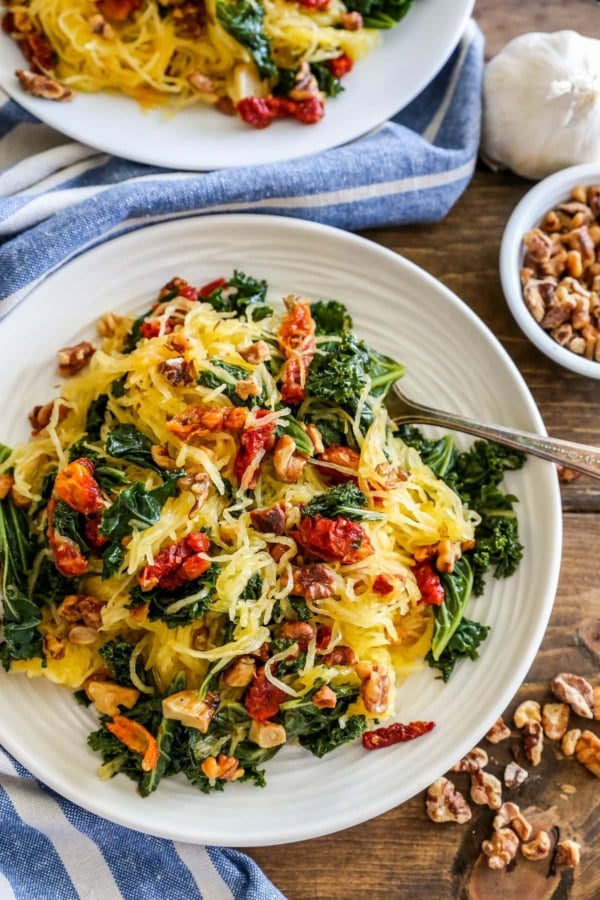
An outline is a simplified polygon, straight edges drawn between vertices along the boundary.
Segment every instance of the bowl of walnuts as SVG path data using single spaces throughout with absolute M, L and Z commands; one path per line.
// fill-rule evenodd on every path
M 544 354 L 559 364 L 581 375 L 600 379 L 600 165 L 596 163 L 576 166 L 562 170 L 537 183 L 522 199 L 511 214 L 502 239 L 500 258 L 500 276 L 505 297 L 512 314 L 522 331 Z

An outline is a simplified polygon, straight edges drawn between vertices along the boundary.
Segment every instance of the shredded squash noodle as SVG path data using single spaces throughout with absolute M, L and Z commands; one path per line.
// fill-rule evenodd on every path
M 480 518 L 396 431 L 385 410 L 384 395 L 404 368 L 357 340 L 343 304 L 289 296 L 275 308 L 269 304 L 267 283 L 237 271 L 199 289 L 176 277 L 161 289 L 149 310 L 137 318 L 107 313 L 98 323 L 99 345 L 85 341 L 58 351 L 61 395 L 31 411 L 32 439 L 0 454 L 0 557 L 3 569 L 4 621 L 0 657 L 11 673 L 43 677 L 77 691 L 82 702 L 95 705 L 101 724 L 88 741 L 103 757 L 103 778 L 121 771 L 137 781 L 143 795 L 155 789 L 161 777 L 183 771 L 195 786 L 207 791 L 237 778 L 265 782 L 261 764 L 287 742 L 296 741 L 318 756 L 362 735 L 367 750 L 420 735 L 434 726 L 429 722 L 373 727 L 394 716 L 397 692 L 428 655 L 438 661 L 460 620 L 471 585 L 468 563 Z
M 32 71 L 17 73 L 25 90 L 55 100 L 71 99 L 73 90 L 87 92 L 114 90 L 131 96 L 145 106 L 164 105 L 172 111 L 200 101 L 228 114 L 238 113 L 247 123 L 262 129 L 277 117 L 291 117 L 310 125 L 323 117 L 325 96 L 337 96 L 343 88 L 341 81 L 355 63 L 378 44 L 381 28 L 393 27 L 408 10 L 412 0 L 290 0 L 84 0 L 9 0 L 2 28 L 19 43 Z

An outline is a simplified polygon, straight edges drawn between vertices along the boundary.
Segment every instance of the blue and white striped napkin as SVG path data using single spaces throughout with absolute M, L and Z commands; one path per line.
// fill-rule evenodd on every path
M 42 124 L 0 92 L 0 319 L 25 298 L 47 275 L 83 251 L 116 236 L 153 223 L 184 216 L 243 211 L 295 216 L 352 230 L 395 224 L 432 222 L 443 218 L 465 189 L 475 168 L 479 141 L 484 40 L 472 21 L 458 47 L 439 75 L 409 107 L 373 133 L 351 144 L 288 163 L 203 173 L 171 172 L 114 158 L 63 137 Z M 94 816 L 49 790 L 0 749 L 0 899 L 35 900 L 194 900 L 284 900 L 282 895 L 247 856 L 235 850 L 195 846 L 142 835 Z

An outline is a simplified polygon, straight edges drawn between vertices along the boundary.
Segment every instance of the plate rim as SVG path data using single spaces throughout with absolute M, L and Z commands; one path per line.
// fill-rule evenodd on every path
M 265 225 L 294 232 L 298 231 L 323 235 L 350 245 L 368 247 L 368 252 L 390 261 L 399 271 L 404 270 L 423 280 L 453 306 L 460 309 L 494 345 L 503 363 L 520 384 L 527 399 L 527 412 L 533 422 L 545 433 L 541 414 L 522 375 L 504 347 L 479 316 L 455 293 L 428 272 L 390 248 L 384 247 L 368 239 L 332 226 L 289 217 L 264 214 L 241 213 L 225 214 L 189 216 L 155 224 L 113 238 L 82 253 L 51 274 L 34 289 L 36 294 L 45 291 L 49 282 L 61 279 L 66 270 L 88 264 L 90 257 L 102 256 L 118 242 L 123 245 L 140 241 L 150 228 L 162 234 L 190 227 L 209 228 L 216 219 L 222 224 L 253 227 Z M 232 845 L 231 839 L 191 836 L 188 829 L 173 825 L 150 828 L 132 821 L 130 812 L 133 803 L 122 816 L 120 811 L 107 813 L 106 806 L 84 803 L 75 786 L 66 786 L 60 778 L 49 777 L 35 757 L 15 747 L 10 734 L 4 735 L 4 723 L 0 720 L 0 737 L 7 750 L 33 774 L 62 796 L 93 813 L 130 829 L 168 839 L 228 846 Z M 516 677 L 503 690 L 494 705 L 503 710 L 517 691 L 537 653 L 552 611 L 558 580 L 562 551 L 562 517 L 559 485 L 556 478 L 552 481 L 551 500 L 556 514 L 553 550 L 549 555 L 552 563 L 548 576 L 549 587 L 542 614 L 538 617 L 534 637 L 528 641 L 527 650 L 515 665 Z M 333 833 L 366 821 L 389 810 L 395 804 L 382 797 L 380 803 L 370 808 L 367 817 L 358 810 L 345 815 L 343 824 L 316 829 L 313 824 L 307 824 L 291 833 L 284 831 L 267 838 L 263 836 L 253 840 L 235 841 L 235 846 L 248 847 L 297 842 Z M 471 734 L 459 750 L 461 756 L 471 747 Z M 424 788 L 422 784 L 409 793 L 410 798 Z M 157 795 L 142 801 L 147 807 Z M 26 676 L 9 676 L 2 672 L 0 679 Z M 17 306 L 12 315 L 23 315 Z M 495 717 L 489 718 L 488 728 Z M 407 797 L 396 802 L 406 802 Z

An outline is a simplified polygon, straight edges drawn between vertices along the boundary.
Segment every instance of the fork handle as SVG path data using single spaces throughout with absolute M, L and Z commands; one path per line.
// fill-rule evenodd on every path
M 600 449 L 590 446 L 555 438 L 529 433 L 509 427 L 479 423 L 466 417 L 447 412 L 443 412 L 416 405 L 411 410 L 411 422 L 415 423 L 436 425 L 452 430 L 463 432 L 511 447 L 577 471 L 595 478 L 600 478 Z

